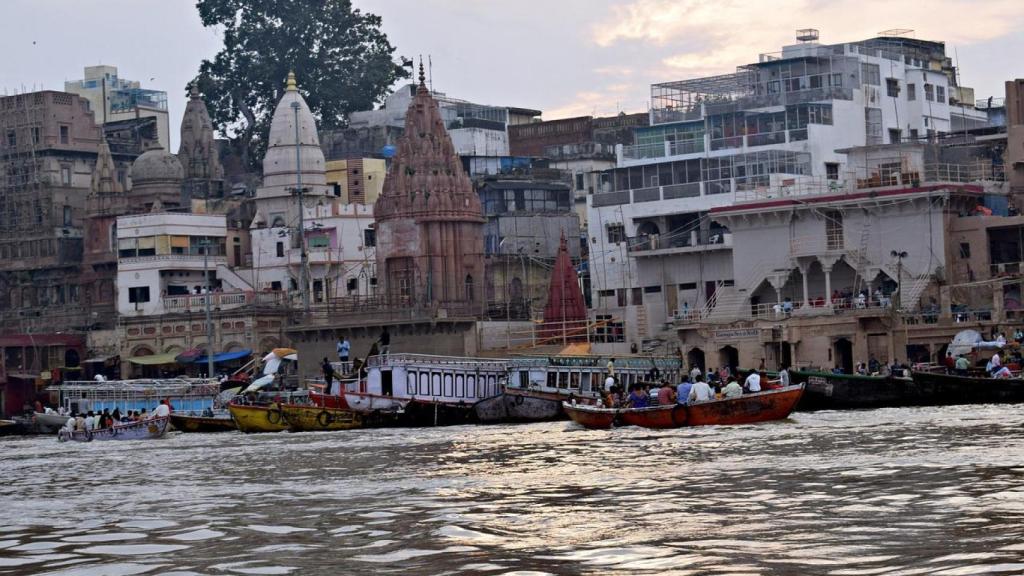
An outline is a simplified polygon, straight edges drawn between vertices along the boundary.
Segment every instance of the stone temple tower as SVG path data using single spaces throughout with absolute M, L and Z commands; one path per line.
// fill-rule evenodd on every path
M 220 162 L 211 120 L 207 108 L 194 83 L 190 90 L 190 99 L 187 105 L 182 119 L 180 145 L 177 156 L 184 172 L 186 200 L 223 197 L 223 170 Z
M 404 133 L 397 143 L 397 150 L 374 208 L 377 230 L 377 269 L 389 298 L 395 304 L 433 305 L 478 310 L 484 299 L 483 215 L 480 200 L 463 168 L 443 123 L 438 106 L 426 86 L 421 62 L 418 88 L 406 116 Z

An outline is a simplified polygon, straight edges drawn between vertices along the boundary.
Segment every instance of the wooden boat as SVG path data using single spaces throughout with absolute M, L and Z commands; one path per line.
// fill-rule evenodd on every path
M 562 406 L 564 411 L 572 421 L 589 429 L 611 429 L 615 423 L 620 412 L 619 409 L 599 407 L 594 405 L 572 404 L 568 402 L 564 402 Z
M 742 395 L 737 397 L 687 405 L 687 426 L 710 425 L 727 425 L 746 424 L 784 419 L 788 417 L 797 405 L 804 392 L 804 387 L 801 383 L 783 388 Z
M 861 409 L 915 405 L 919 400 L 913 382 L 907 378 L 887 376 L 872 376 L 841 374 L 815 371 L 790 371 L 792 382 L 805 384 L 805 392 L 796 409 L 804 411 L 818 410 Z
M 15 420 L 5 419 L 0 419 L 0 436 L 4 436 L 23 435 L 28 433 L 24 423 Z
M 634 409 L 624 409 L 620 411 L 619 421 L 623 424 L 655 429 L 666 429 L 677 428 L 687 425 L 688 417 L 688 410 L 686 406 L 676 404 L 672 405 L 663 405 Z
M 336 395 L 325 394 L 311 390 L 309 393 L 309 397 L 310 403 L 316 406 L 320 406 L 326 408 L 330 408 L 342 410 L 348 410 L 348 405 L 344 394 Z
M 42 434 L 52 434 L 58 432 L 61 428 L 65 426 L 69 416 L 55 413 L 47 413 L 35 412 L 32 417 L 34 432 Z
M 170 420 L 170 416 L 162 416 L 136 422 L 117 424 L 109 428 L 99 429 L 88 431 L 69 431 L 63 428 L 58 434 L 58 440 L 84 442 L 110 440 L 139 440 L 160 438 L 166 433 Z
M 952 375 L 936 372 L 912 371 L 913 386 L 910 388 L 915 405 L 947 405 L 997 403 L 1024 403 L 1024 378 L 997 379 L 983 376 L 964 376 Z
M 226 412 L 221 415 L 211 416 L 202 416 L 180 413 L 171 413 L 171 422 L 175 429 L 180 431 L 193 433 L 202 432 L 206 433 L 234 431 L 238 429 L 230 413 Z
M 478 421 L 484 423 L 511 422 L 528 422 L 556 420 L 566 417 L 562 407 L 562 402 L 566 400 L 566 395 L 558 393 L 507 387 L 501 394 L 477 402 L 473 407 L 474 412 Z
M 280 408 L 290 430 L 294 432 L 305 431 L 321 431 L 354 429 L 362 427 L 362 419 L 360 415 L 348 410 L 305 405 L 284 404 Z
M 249 405 L 232 402 L 228 405 L 229 412 L 238 430 L 245 433 L 276 432 L 288 429 L 288 424 L 284 417 L 279 405 L 275 403 Z

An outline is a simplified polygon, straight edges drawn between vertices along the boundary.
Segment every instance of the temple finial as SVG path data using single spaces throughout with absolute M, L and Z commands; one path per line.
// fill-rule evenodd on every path
M 425 76 L 422 55 L 420 55 L 419 60 L 419 74 L 418 78 L 419 80 L 419 85 L 425 87 Z
M 296 91 L 297 89 L 296 77 L 295 76 L 294 71 L 289 71 L 287 79 L 286 88 L 287 91 Z
M 201 96 L 198 87 L 198 81 L 193 81 L 190 86 L 190 97 L 193 99 L 197 99 Z

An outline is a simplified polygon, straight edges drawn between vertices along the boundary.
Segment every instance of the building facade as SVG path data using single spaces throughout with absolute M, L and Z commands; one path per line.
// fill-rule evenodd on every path
M 64 90 L 69 93 L 77 94 L 86 100 L 94 114 L 94 121 L 99 125 L 125 120 L 141 118 L 152 118 L 156 119 L 159 145 L 165 149 L 170 149 L 170 134 L 167 98 L 167 92 L 142 88 L 140 82 L 119 78 L 116 66 L 98 65 L 84 68 L 84 79 L 65 82 Z

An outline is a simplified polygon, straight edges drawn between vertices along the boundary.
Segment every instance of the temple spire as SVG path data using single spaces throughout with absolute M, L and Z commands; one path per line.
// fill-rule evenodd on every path
M 289 71 L 287 78 L 286 87 L 286 91 L 296 91 L 297 89 L 296 77 L 294 71 Z
M 423 63 L 422 56 L 420 56 L 419 60 L 419 73 L 418 77 L 419 81 L 419 86 L 425 88 L 426 88 L 425 81 L 426 80 L 424 71 L 424 67 Z

